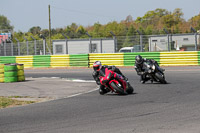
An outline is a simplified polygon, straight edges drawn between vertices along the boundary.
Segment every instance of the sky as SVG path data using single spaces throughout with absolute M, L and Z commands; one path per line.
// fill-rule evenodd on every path
M 50 5 L 51 11 L 51 28 L 63 28 L 74 23 L 78 25 L 88 26 L 98 22 L 101 24 L 106 24 L 110 22 L 115 21 L 120 22 L 121 20 L 125 20 L 128 15 L 132 16 L 134 20 L 138 17 L 142 17 L 147 12 L 151 10 L 155 10 L 156 8 L 160 8 L 165 9 L 172 12 L 176 8 L 181 8 L 184 14 L 183 19 L 187 20 L 194 16 L 198 15 L 200 12 L 200 0 L 0 0 L 0 15 L 4 15 L 10 20 L 10 24 L 14 26 L 14 31 L 19 32 L 17 31 L 27 32 L 31 28 L 35 26 L 39 26 L 43 29 L 49 29 L 49 24 L 48 5 Z

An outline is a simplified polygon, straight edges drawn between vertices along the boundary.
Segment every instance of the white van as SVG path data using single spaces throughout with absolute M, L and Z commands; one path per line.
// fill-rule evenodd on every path
M 124 47 L 120 49 L 119 52 L 125 53 L 126 52 L 134 52 L 134 47 Z

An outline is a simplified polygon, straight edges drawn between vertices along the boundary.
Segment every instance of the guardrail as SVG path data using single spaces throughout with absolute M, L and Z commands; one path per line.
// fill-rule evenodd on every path
M 92 66 L 94 62 L 98 60 L 102 62 L 103 65 L 113 65 L 120 66 L 124 66 L 124 54 L 122 53 L 111 53 L 101 54 L 97 53 L 99 54 L 89 54 L 89 64 L 90 68 Z
M 24 68 L 33 68 L 44 67 L 48 68 L 63 67 L 92 67 L 93 63 L 98 60 L 101 61 L 103 65 L 107 65 L 126 66 L 134 66 L 135 64 L 135 57 L 136 55 L 140 55 L 145 58 L 152 59 L 156 60 L 161 66 L 175 66 L 196 65 L 200 65 L 200 52 L 194 51 L 187 51 L 181 52 L 148 52 L 126 53 L 97 53 L 73 55 L 46 55 L 24 56 L 0 56 L 0 64 L 15 63 L 17 63 L 24 64 Z
M 70 59 L 69 62 L 69 66 L 71 66 L 78 67 L 76 66 L 81 67 L 88 67 L 89 59 L 89 55 L 87 54 L 81 54 L 79 55 L 69 55 Z
M 135 56 L 140 55 L 144 58 L 150 59 L 154 59 L 155 60 L 159 63 L 160 63 L 160 52 L 139 52 L 135 53 L 124 53 L 124 66 L 134 66 L 135 64 Z
M 189 51 L 187 52 L 164 52 L 160 53 L 160 65 L 163 66 L 179 66 L 194 65 L 199 65 L 199 57 L 198 52 Z

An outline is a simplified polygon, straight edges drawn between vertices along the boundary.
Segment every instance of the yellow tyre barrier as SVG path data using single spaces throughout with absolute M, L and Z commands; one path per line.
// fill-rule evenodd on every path
M 0 68 L 0 73 L 4 73 L 4 69 Z
M 3 83 L 4 81 L 4 77 L 0 77 L 0 83 Z
M 4 64 L 0 64 L 0 69 L 4 69 Z
M 17 69 L 20 70 L 24 70 L 24 64 L 17 64 Z
M 0 73 L 0 78 L 4 77 L 4 73 Z
M 24 70 L 18 70 L 17 72 L 17 76 L 24 76 Z
M 25 81 L 25 76 L 18 76 L 18 81 Z

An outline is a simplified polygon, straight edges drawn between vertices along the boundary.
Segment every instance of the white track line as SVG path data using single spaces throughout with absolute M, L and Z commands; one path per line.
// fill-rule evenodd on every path
M 66 97 L 64 97 L 64 98 L 68 98 L 75 97 L 81 95 L 90 93 L 95 91 L 99 89 L 97 88 L 95 88 L 95 89 L 87 91 L 87 92 L 78 93 L 76 94 L 70 95 Z M 62 99 L 63 99 L 63 98 L 59 98 Z M 57 100 L 57 99 L 56 98 L 56 100 Z

